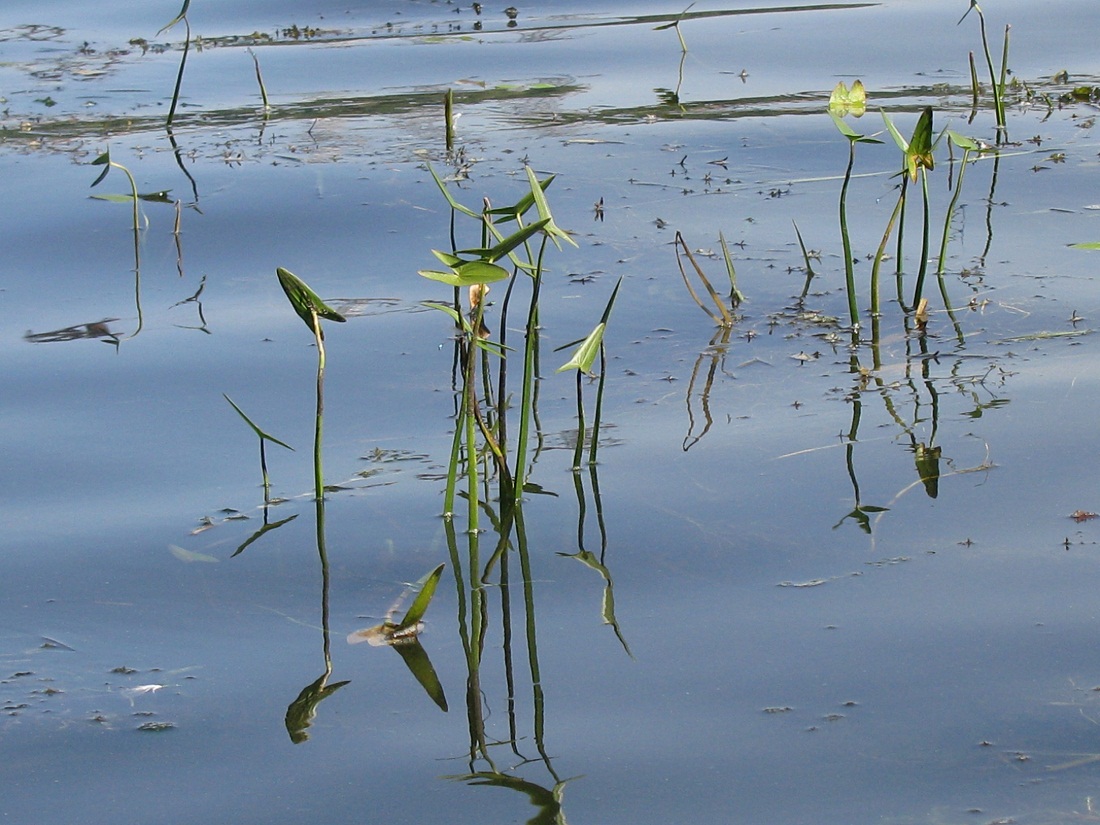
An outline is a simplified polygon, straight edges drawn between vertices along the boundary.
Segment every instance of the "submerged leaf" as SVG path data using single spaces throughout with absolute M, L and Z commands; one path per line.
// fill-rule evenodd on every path
M 188 563 L 200 562 L 207 563 L 216 563 L 220 560 L 215 557 L 205 554 L 187 550 L 181 547 L 174 545 L 169 545 L 169 549 L 174 556 L 181 561 Z

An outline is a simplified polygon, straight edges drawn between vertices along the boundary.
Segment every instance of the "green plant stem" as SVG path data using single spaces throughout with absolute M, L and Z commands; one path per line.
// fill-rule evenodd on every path
M 514 477 L 514 496 L 517 503 L 521 501 L 527 474 L 526 465 L 527 444 L 533 411 L 536 377 L 536 352 L 538 341 L 538 304 L 542 279 L 542 261 L 550 236 L 543 234 L 536 264 L 525 335 L 524 360 L 522 381 L 520 417 Z
M 950 224 L 960 196 L 967 167 L 969 162 L 970 150 L 964 149 L 959 172 L 953 194 L 946 211 L 937 268 L 937 274 L 942 275 L 945 270 L 945 263 L 949 237 Z
M 583 398 L 583 375 L 581 370 L 577 368 L 576 373 L 577 415 L 577 435 L 572 469 L 575 473 L 580 471 L 586 431 L 586 425 L 584 413 Z
M 1003 45 L 999 87 L 1000 92 L 998 96 L 998 113 L 1000 133 L 1003 141 L 1007 142 L 1008 138 L 1007 125 L 1007 121 L 1004 98 L 1004 92 L 1007 87 L 1007 80 L 1009 45 L 1011 25 L 1006 25 Z
M 1002 92 L 993 63 L 989 47 L 984 16 L 981 9 L 974 3 L 973 8 L 977 11 L 979 18 L 981 38 L 990 78 L 994 100 L 994 107 L 997 123 L 997 144 L 1003 143 L 1004 135 L 1004 113 L 1002 97 Z
M 854 274 L 852 253 L 848 229 L 846 210 L 846 201 L 847 193 L 854 162 L 856 141 L 849 138 L 850 150 L 849 159 L 840 195 L 839 213 L 845 268 L 846 283 L 851 327 L 856 331 L 859 327 L 859 321 Z
M 885 254 L 885 249 L 896 221 L 902 210 L 903 198 L 900 194 L 890 217 L 874 259 L 871 275 L 871 313 L 874 318 L 880 315 L 879 287 L 879 275 L 881 264 Z
M 930 225 L 929 202 L 927 172 L 925 168 L 921 166 L 921 173 L 923 204 L 923 232 L 921 256 L 912 306 L 916 307 L 920 302 L 922 295 L 929 255 L 929 243 Z
M 316 406 L 314 454 L 315 496 L 317 500 L 322 500 L 324 495 L 324 486 L 322 464 L 323 408 L 323 389 L 326 358 L 325 353 L 323 332 L 321 328 L 320 319 L 314 311 L 312 315 L 314 335 L 318 353 L 318 360 L 316 390 Z
M 600 375 L 597 390 L 597 394 L 593 420 L 588 463 L 593 467 L 597 462 L 597 452 L 602 414 L 602 405 L 607 368 L 606 349 L 605 344 L 601 340 L 600 349 Z
M 453 151 L 454 145 L 454 127 L 453 104 L 453 90 L 449 89 L 445 92 L 444 103 L 445 125 L 445 148 L 448 153 Z
M 895 257 L 895 274 L 901 277 L 903 269 L 903 242 L 905 223 L 905 217 L 907 201 L 907 193 L 909 178 L 903 166 L 901 190 L 899 197 L 902 205 L 899 217 L 898 230 Z M 901 299 L 900 288 L 899 291 L 899 303 L 905 304 Z
M 262 476 L 265 503 L 269 502 L 270 498 L 270 483 L 266 460 L 265 439 L 260 437 L 259 442 Z
M 186 33 L 184 49 L 179 68 L 169 111 L 166 122 L 166 127 L 171 127 L 174 120 L 179 98 L 186 63 L 189 51 L 191 36 L 191 32 L 189 22 L 185 15 L 181 18 L 185 25 Z
M 969 51 L 969 66 L 971 78 L 972 100 L 972 108 L 967 123 L 973 123 L 977 113 L 979 102 L 979 83 L 977 75 L 976 65 L 973 51 Z

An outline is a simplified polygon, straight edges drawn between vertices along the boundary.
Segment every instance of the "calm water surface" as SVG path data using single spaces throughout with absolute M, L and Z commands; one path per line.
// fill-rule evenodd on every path
M 906 136 L 929 105 L 937 124 L 993 144 L 997 135 L 988 97 L 971 123 L 969 51 L 988 87 L 976 14 L 961 0 L 775 6 L 699 3 L 671 30 L 683 7 L 662 2 L 520 5 L 514 22 L 501 9 L 429 2 L 191 2 L 192 36 L 171 143 L 164 127 L 186 37 L 182 24 L 158 34 L 179 5 L 8 1 L 0 12 L 0 164 L 5 182 L 0 318 L 5 384 L 0 404 L 3 585 L 0 589 L 0 731 L 4 752 L 0 814 L 8 822 L 254 822 L 893 823 L 1089 821 L 1100 807 L 1100 693 L 1096 454 L 1098 254 L 1069 245 L 1100 240 L 1100 164 L 1094 95 L 1073 88 L 1100 86 L 1095 40 L 1100 9 L 1092 0 L 983 3 L 996 60 L 1011 23 L 1008 144 L 969 167 L 950 229 L 943 284 L 956 312 L 951 322 L 933 270 L 962 152 L 939 145 L 929 182 L 932 270 L 924 287 L 931 314 L 923 334 L 898 304 L 893 256 L 883 265 L 883 316 L 851 347 L 837 207 L 849 147 L 825 111 L 834 84 L 863 79 L 871 110 L 850 126 L 886 142 L 859 145 L 847 204 L 861 311 L 868 309 L 871 260 L 895 202 L 899 156 L 877 110 L 886 109 Z M 579 246 L 549 251 L 541 308 L 541 374 L 530 493 L 512 530 L 488 486 L 478 539 L 440 517 L 454 414 L 451 322 L 420 302 L 450 299 L 448 287 L 416 276 L 450 245 L 449 212 L 427 168 L 429 161 L 470 208 L 514 202 L 526 191 L 525 163 L 557 178 L 546 194 Z M 606 336 L 608 360 L 599 464 L 570 472 L 576 429 L 573 373 L 555 374 L 623 278 Z M 315 347 L 278 287 L 275 267 L 292 269 L 350 319 L 328 327 L 325 436 L 326 505 L 319 513 L 311 497 Z M 433 697 L 396 652 L 344 640 L 381 620 L 409 583 L 447 564 L 420 640 L 442 690 Z M 718 233 L 728 240 L 746 302 L 725 336 L 686 294 L 672 243 L 679 231 L 716 285 L 725 280 Z M 106 149 L 161 201 L 143 202 L 137 265 L 129 206 L 88 197 L 129 191 L 120 169 L 92 190 Z M 265 509 L 255 437 L 222 398 L 224 392 L 293 451 L 266 451 L 276 504 Z M 916 186 L 905 227 L 903 296 L 912 294 L 922 232 Z M 456 153 L 444 149 L 442 93 L 452 88 L 457 106 Z M 797 223 L 817 274 L 802 301 L 806 265 L 791 222 Z M 487 323 L 499 335 L 504 286 L 495 287 Z M 522 313 L 512 307 L 507 344 L 522 346 Z M 250 50 L 272 104 L 265 118 Z M 459 248 L 477 244 L 477 230 L 459 224 Z M 485 584 L 469 586 L 473 549 Z M 502 532 L 512 540 L 486 571 Z

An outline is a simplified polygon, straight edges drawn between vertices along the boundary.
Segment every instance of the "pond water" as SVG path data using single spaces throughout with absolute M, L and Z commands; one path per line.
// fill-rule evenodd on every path
M 436 2 L 194 1 L 168 31 L 179 4 L 8 0 L 0 11 L 0 159 L 6 194 L 0 303 L 4 530 L 0 598 L 0 731 L 6 756 L 0 812 L 10 822 L 442 822 L 1033 823 L 1089 821 L 1100 815 L 1100 589 L 1096 338 L 1098 252 L 1073 245 L 1100 241 L 1098 5 L 1092 0 L 982 4 L 994 63 L 1012 24 L 1001 145 L 977 13 L 963 0 L 790 4 L 546 1 L 513 10 Z M 528 274 L 492 285 L 484 321 L 511 350 L 500 406 L 510 473 L 524 469 L 527 484 L 518 509 L 486 458 L 473 534 L 462 477 L 453 518 L 442 518 L 458 401 L 454 323 L 423 302 L 453 300 L 451 287 L 416 274 L 442 265 L 431 252 L 481 246 L 479 223 L 450 209 L 432 175 L 471 211 L 514 203 L 530 192 L 526 164 L 543 180 L 554 221 L 577 245 L 547 246 L 539 297 L 537 397 L 524 459 L 518 460 Z M 928 175 L 927 314 L 913 310 L 923 236 L 921 183 L 909 185 L 900 266 L 895 233 L 881 267 L 881 312 L 870 314 L 872 262 L 897 200 L 902 160 L 879 109 L 909 138 L 926 106 L 943 126 L 989 147 L 969 154 L 943 137 Z M 621 278 L 606 330 L 598 462 L 572 471 L 577 429 L 575 372 L 554 372 L 596 324 Z M 296 273 L 348 321 L 325 324 L 324 504 L 314 503 L 316 341 L 280 290 L 277 266 Z M 882 143 L 857 143 L 845 201 L 860 324 L 851 328 L 839 212 L 850 146 L 827 112 L 831 90 L 862 79 L 869 111 L 843 122 Z M 409 585 L 443 563 L 445 570 L 413 644 L 352 646 L 357 631 L 382 623 Z M 745 298 L 723 328 L 690 297 L 680 267 L 714 315 L 690 257 L 723 296 L 729 292 L 722 236 Z M 266 443 L 270 493 L 263 489 L 257 438 L 222 395 L 294 452 Z M 454 92 L 455 143 L 446 149 L 443 96 Z M 581 382 L 589 428 L 599 383 Z M 143 194 L 135 230 L 127 170 Z M 970 51 L 983 89 L 972 113 Z

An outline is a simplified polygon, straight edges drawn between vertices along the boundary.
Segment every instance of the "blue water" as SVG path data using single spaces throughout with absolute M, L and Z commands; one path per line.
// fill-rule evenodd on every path
M 888 260 L 876 367 L 867 316 L 853 371 L 836 204 L 849 148 L 823 110 L 835 82 L 863 78 L 873 109 L 852 128 L 882 133 L 881 104 L 908 135 L 922 106 L 935 106 L 937 125 L 993 141 L 988 106 L 969 124 L 969 50 L 985 78 L 975 13 L 956 26 L 967 3 L 894 0 L 858 8 L 729 14 L 682 21 L 686 57 L 674 33 L 633 17 L 683 12 L 662 2 L 520 6 L 513 30 L 502 10 L 440 3 L 191 3 L 192 34 L 209 42 L 189 52 L 176 131 L 182 170 L 163 128 L 181 55 L 182 27 L 157 35 L 178 4 L 6 3 L 0 13 L 1 164 L 8 206 L 1 221 L 0 330 L 5 368 L 0 407 L 3 584 L 0 589 L 0 731 L 8 764 L 0 779 L 0 815 L 13 822 L 383 822 L 990 822 L 1064 822 L 1089 813 L 1095 766 L 1096 522 L 1069 514 L 1100 509 L 1091 454 L 1100 376 L 1093 350 L 1096 254 L 1067 246 L 1100 239 L 1093 103 L 1056 103 L 1070 87 L 1100 84 L 1094 41 L 1100 10 L 1093 2 L 983 3 L 996 54 L 1005 22 L 1012 22 L 1011 72 L 1035 94 L 1013 93 L 1004 157 L 971 166 L 951 230 L 946 281 L 965 340 L 960 344 L 931 275 L 928 337 L 906 332 Z M 487 578 L 480 669 L 462 646 L 474 619 L 464 505 L 451 550 L 441 513 L 453 415 L 451 323 L 419 302 L 449 299 L 449 289 L 415 275 L 450 245 L 447 209 L 425 166 L 455 172 L 442 146 L 442 93 L 454 88 L 468 179 L 449 187 L 465 205 L 505 204 L 524 194 L 523 162 L 557 178 L 547 192 L 558 224 L 572 230 L 580 248 L 550 249 L 543 298 L 539 445 L 523 525 Z M 604 435 L 596 475 L 570 473 L 576 390 L 558 348 L 589 332 L 620 275 L 624 283 L 609 325 Z M 325 473 L 324 576 L 311 494 L 315 347 L 278 287 L 275 267 L 289 268 L 352 318 L 327 330 Z M 406 586 L 442 562 L 448 565 L 420 637 L 448 701 L 443 714 L 395 651 L 346 643 L 348 633 L 379 623 Z M 863 310 L 872 255 L 894 204 L 898 150 L 861 144 L 848 205 Z M 671 242 L 679 230 L 716 285 L 725 280 L 717 233 L 728 239 L 747 301 L 723 351 L 712 323 L 685 293 Z M 93 190 L 94 159 L 108 147 L 143 192 L 169 190 L 173 203 L 143 203 L 137 279 L 129 206 L 87 197 L 128 191 L 120 169 Z M 267 449 L 275 505 L 264 511 L 256 439 L 221 396 L 225 393 L 293 451 Z M 296 745 L 285 717 L 302 690 L 326 674 L 330 692 Z M 940 148 L 931 182 L 933 258 L 957 168 Z M 916 445 L 942 448 L 937 495 L 919 478 Z M 797 306 L 805 275 L 792 220 L 820 259 L 807 302 Z M 483 568 L 500 538 L 490 494 L 477 546 Z M 920 250 L 916 199 L 906 227 L 906 294 Z M 265 120 L 248 45 L 258 59 L 273 108 Z M 507 343 L 521 346 L 521 311 L 511 309 Z M 282 33 L 293 25 L 322 30 L 308 42 Z M 606 623 L 608 578 L 621 637 Z M 603 567 L 577 563 L 583 546 Z M 112 334 L 79 337 L 101 322 Z M 499 334 L 499 302 L 487 322 Z

